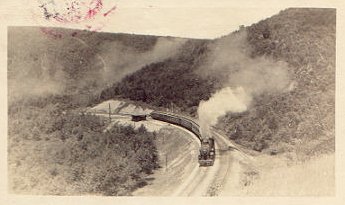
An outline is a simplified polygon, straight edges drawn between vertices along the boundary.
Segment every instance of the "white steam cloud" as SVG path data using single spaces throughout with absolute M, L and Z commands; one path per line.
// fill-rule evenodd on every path
M 138 52 L 131 48 L 123 46 L 121 43 L 116 42 L 110 43 L 104 46 L 100 55 L 103 56 L 106 66 L 104 73 L 105 81 L 113 83 L 122 79 L 123 77 L 140 69 L 144 66 L 152 63 L 161 61 L 167 58 L 172 57 L 177 53 L 179 49 L 186 41 L 186 39 L 176 38 L 164 38 L 160 37 L 153 48 L 145 52 Z
M 198 113 L 201 131 L 205 136 L 209 136 L 209 128 L 217 123 L 218 118 L 229 112 L 236 113 L 246 111 L 250 105 L 254 97 L 266 93 L 276 93 L 288 90 L 290 81 L 288 73 L 289 69 L 287 63 L 283 62 L 278 62 L 266 57 L 252 58 L 249 55 L 251 49 L 247 41 L 247 37 L 245 32 L 241 32 L 228 36 L 218 40 L 212 47 L 212 54 L 208 59 L 208 63 L 200 69 L 201 75 L 212 76 L 217 78 L 222 83 L 223 88 L 217 92 L 207 101 L 203 101 L 199 103 Z
M 216 124 L 219 116 L 225 115 L 228 111 L 235 112 L 242 112 L 246 110 L 251 100 L 250 96 L 248 95 L 242 87 L 238 87 L 234 89 L 228 87 L 223 89 L 222 89 L 214 94 L 208 101 L 201 101 L 198 108 L 198 113 L 200 117 L 199 123 L 201 128 L 201 134 L 204 136 L 209 136 L 209 126 Z
M 58 94 L 71 91 L 65 89 L 76 88 L 94 89 L 94 83 L 99 90 L 106 84 L 112 84 L 115 82 L 120 81 L 123 77 L 140 69 L 144 66 L 151 63 L 161 61 L 177 54 L 179 50 L 187 40 L 180 38 L 159 37 L 151 48 L 151 41 L 146 42 L 144 37 L 137 37 L 139 40 L 135 42 L 137 49 L 129 45 L 125 45 L 124 40 L 111 41 L 105 40 L 96 45 L 90 40 L 97 39 L 97 35 L 103 38 L 101 34 L 95 34 L 95 38 L 84 38 L 83 35 L 73 37 L 68 35 L 68 30 L 64 37 L 60 39 L 53 39 L 38 28 L 13 27 L 9 29 L 8 50 L 8 76 L 9 98 L 15 100 L 23 97 L 42 96 L 52 94 Z M 78 77 L 71 78 L 70 74 L 77 74 Z M 30 41 L 27 40 L 27 36 L 30 36 Z

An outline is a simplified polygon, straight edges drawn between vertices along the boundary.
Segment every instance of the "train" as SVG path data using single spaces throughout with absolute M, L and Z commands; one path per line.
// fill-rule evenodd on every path
M 173 124 L 183 127 L 188 130 L 195 134 L 198 138 L 200 140 L 201 144 L 199 151 L 198 160 L 200 166 L 213 166 L 215 159 L 216 154 L 215 149 L 215 145 L 213 137 L 207 136 L 202 136 L 201 134 L 199 125 L 192 120 L 182 116 L 179 116 L 169 113 L 157 111 L 154 111 L 150 113 L 151 118 L 155 119 L 156 120 L 167 122 Z

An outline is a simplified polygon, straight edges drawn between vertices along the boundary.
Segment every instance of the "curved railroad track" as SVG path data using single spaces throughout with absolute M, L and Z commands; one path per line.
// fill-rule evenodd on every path
M 172 196 L 215 196 L 219 195 L 222 191 L 222 187 L 224 187 L 228 180 L 230 173 L 231 175 L 232 157 L 232 153 L 235 151 L 239 151 L 226 138 L 215 130 L 212 128 L 211 133 L 215 140 L 216 152 L 216 158 L 213 166 L 205 167 L 200 167 L 196 165 L 190 173 L 188 177 L 180 184 L 176 187 L 174 187 L 173 191 L 168 195 Z M 195 134 L 194 141 L 201 138 L 192 130 L 185 127 L 187 126 L 181 126 L 176 123 L 169 123 L 179 129 L 182 129 L 190 133 L 189 135 Z M 193 123 L 198 124 L 195 120 L 174 114 L 170 113 L 167 114 L 173 115 L 185 120 L 189 120 Z M 130 117 L 130 115 L 123 115 L 111 114 L 111 117 L 120 117 L 120 118 L 125 116 Z M 147 121 L 150 122 L 158 121 L 162 122 L 162 121 L 148 117 Z M 199 150 L 194 150 L 195 156 L 195 160 L 197 160 Z M 93 114 L 104 116 L 109 116 L 109 114 L 101 113 L 95 113 Z

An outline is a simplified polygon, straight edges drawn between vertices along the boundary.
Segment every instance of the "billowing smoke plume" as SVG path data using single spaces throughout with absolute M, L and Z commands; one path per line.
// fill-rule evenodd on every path
M 178 51 L 178 50 L 186 41 L 185 39 L 177 38 L 165 38 L 159 37 L 154 47 L 150 50 L 143 52 L 139 52 L 134 50 L 133 48 L 127 47 L 118 42 L 109 43 L 103 46 L 101 54 L 99 55 L 103 56 L 106 66 L 104 72 L 105 81 L 113 83 L 120 80 L 125 76 L 138 70 L 144 66 L 156 62 L 161 61 L 169 57 L 173 57 Z
M 250 47 L 247 42 L 247 37 L 245 32 L 240 32 L 233 35 L 228 36 L 218 40 L 212 47 L 212 54 L 209 58 L 207 64 L 200 69 L 201 74 L 215 77 L 221 81 L 223 88 L 217 92 L 207 101 L 201 101 L 198 110 L 199 119 L 202 133 L 207 135 L 209 131 L 209 127 L 216 124 L 218 118 L 229 112 L 233 113 L 246 111 L 250 105 L 254 97 L 266 93 L 275 93 L 284 91 L 288 89 L 289 85 L 288 67 L 286 63 L 282 62 L 278 62 L 266 57 L 251 58 L 249 55 L 250 51 Z
M 81 90 L 86 93 L 89 89 L 102 89 L 105 84 L 112 84 L 117 81 L 121 80 L 124 76 L 136 71 L 148 64 L 174 56 L 186 41 L 185 39 L 177 38 L 158 38 L 151 48 L 152 39 L 146 43 L 145 39 L 139 39 L 134 46 L 127 45 L 121 40 L 116 41 L 100 40 L 97 38 L 105 38 L 100 34 L 94 33 L 95 36 L 78 35 L 74 36 L 68 34 L 68 30 L 59 32 L 66 33 L 62 38 L 55 39 L 40 30 L 40 28 L 24 27 L 10 27 L 9 31 L 8 52 L 8 64 L 9 98 L 14 99 L 31 96 L 42 96 L 52 94 L 59 94 Z M 137 49 L 134 47 L 139 47 L 143 44 L 142 48 Z M 30 36 L 30 41 L 27 40 L 27 36 Z
M 222 89 L 214 94 L 208 101 L 203 101 L 199 104 L 198 111 L 200 121 L 199 123 L 201 128 L 201 132 L 203 136 L 209 136 L 209 125 L 215 125 L 219 116 L 225 115 L 228 111 L 235 112 L 242 112 L 246 110 L 251 100 L 250 96 L 248 95 L 242 87 L 238 87 L 234 89 L 229 88 L 231 87 L 227 87 Z

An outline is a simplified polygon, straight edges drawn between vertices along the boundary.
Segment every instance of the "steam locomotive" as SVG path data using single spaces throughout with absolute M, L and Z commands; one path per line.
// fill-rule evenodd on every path
M 215 156 L 215 146 L 214 139 L 210 137 L 205 137 L 201 136 L 200 129 L 199 125 L 197 124 L 192 120 L 185 117 L 179 116 L 172 114 L 163 112 L 155 111 L 150 114 L 152 118 L 157 120 L 166 122 L 177 125 L 183 127 L 192 132 L 198 137 L 201 143 L 201 145 L 198 158 L 200 166 L 211 166 L 214 164 Z
M 214 139 L 212 138 L 207 138 L 209 139 L 205 139 L 201 140 L 201 146 L 199 151 L 200 151 L 199 155 L 198 157 L 200 166 L 211 166 L 214 164 L 215 156 L 215 150 Z

